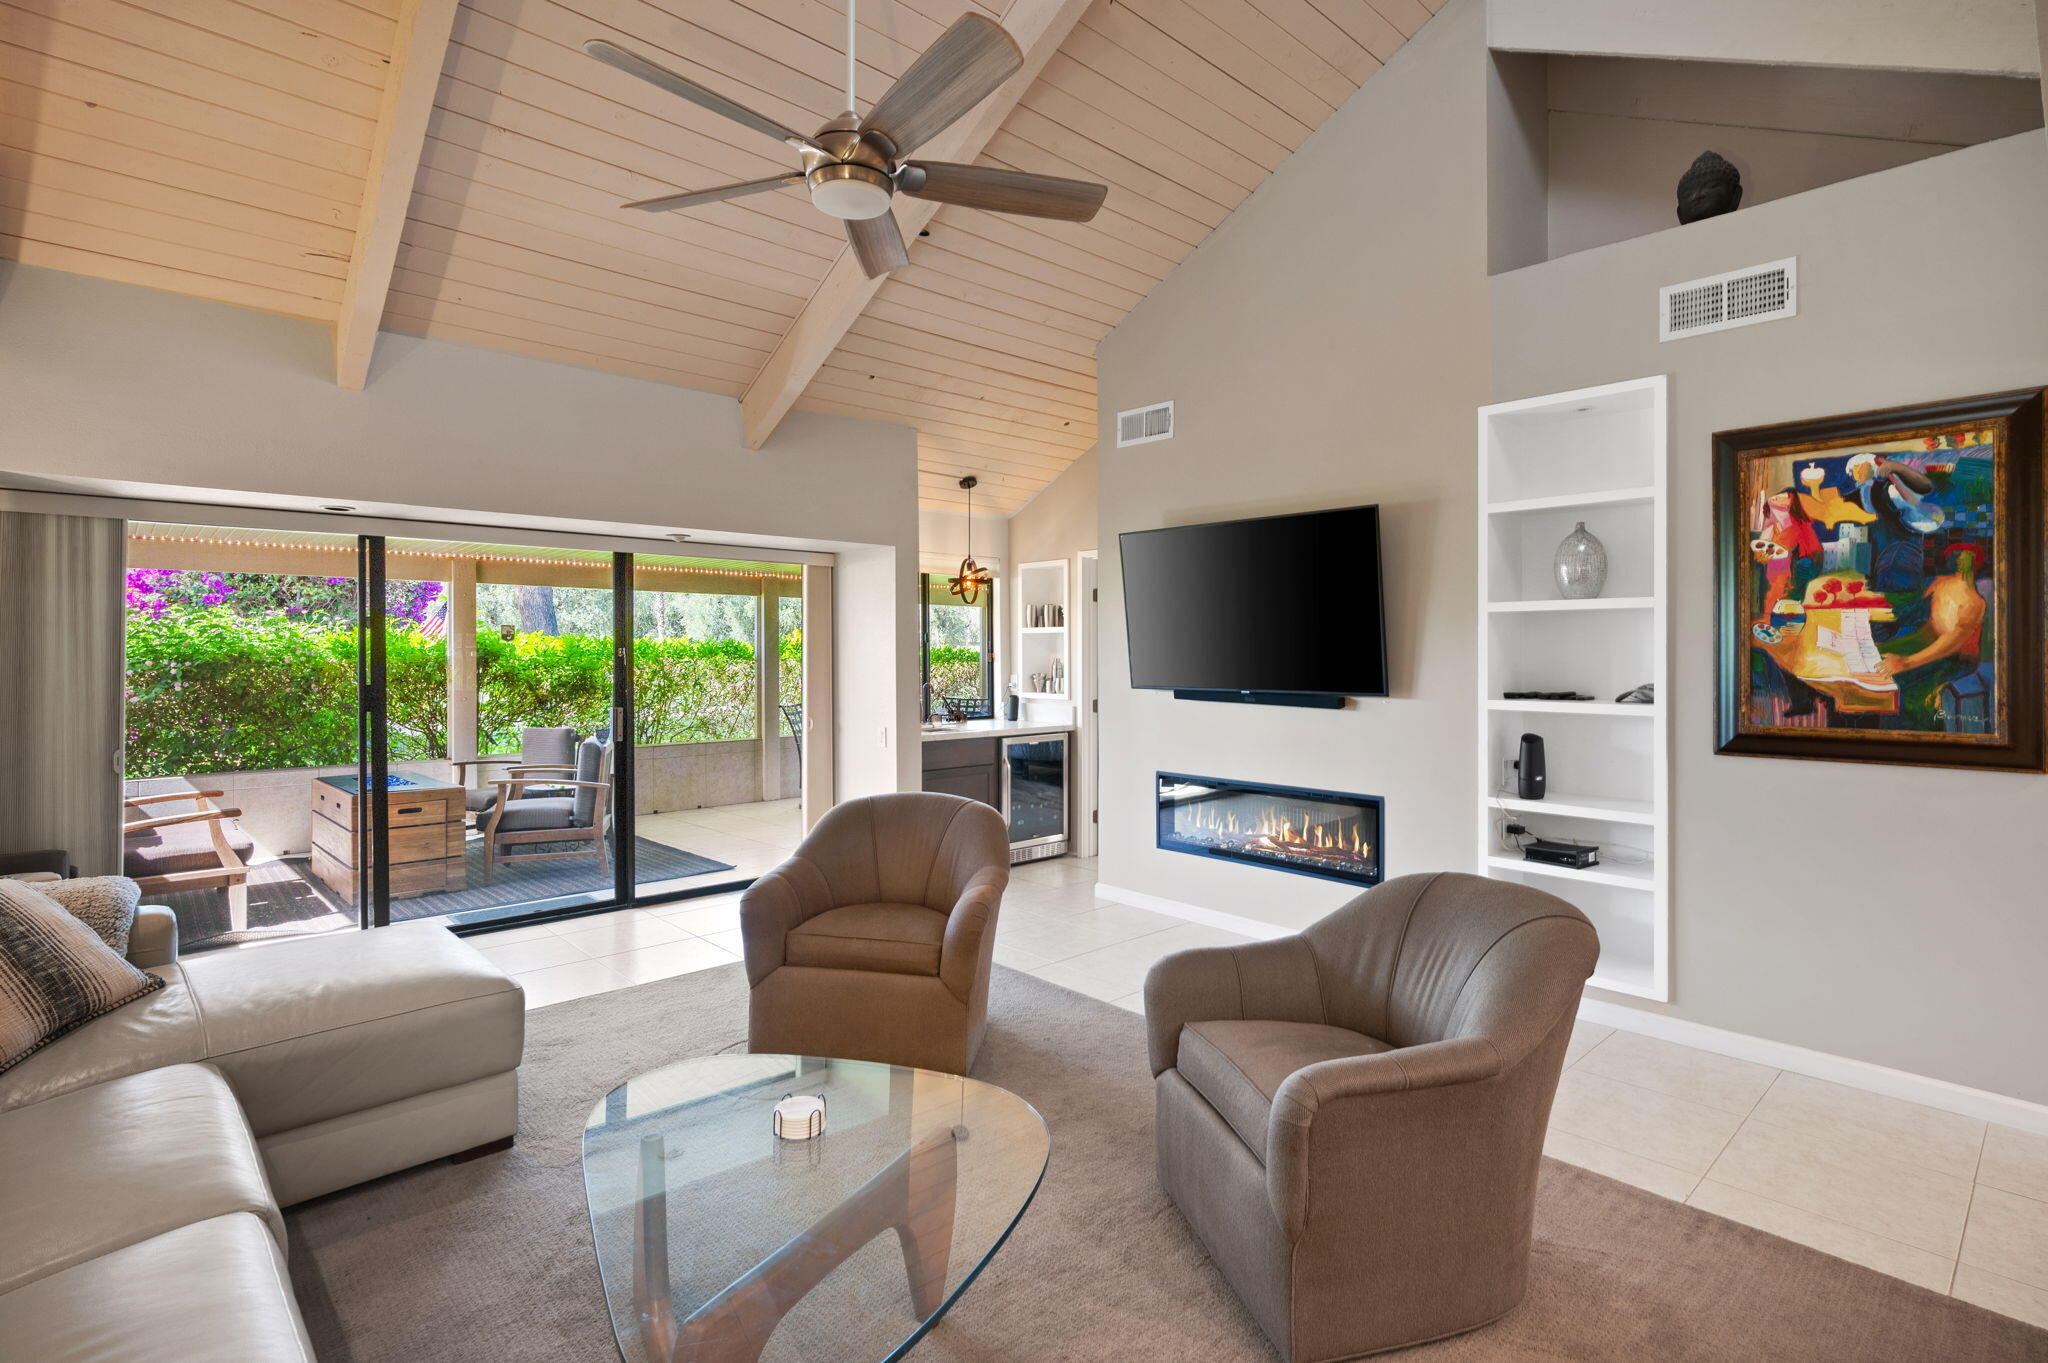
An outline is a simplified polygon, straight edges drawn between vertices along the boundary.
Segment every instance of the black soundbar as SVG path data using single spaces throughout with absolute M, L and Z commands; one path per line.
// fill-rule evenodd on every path
M 1176 699 L 1187 700 L 1329 709 L 1343 709 L 1347 698 L 1341 695 L 1333 695 L 1306 693 L 1192 689 L 1176 688 L 1172 693 Z

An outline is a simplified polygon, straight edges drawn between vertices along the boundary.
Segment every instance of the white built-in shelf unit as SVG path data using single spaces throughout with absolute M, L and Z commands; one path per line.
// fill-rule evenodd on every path
M 1668 433 L 1666 377 L 1654 377 L 1482 407 L 1478 413 L 1479 562 L 1477 863 L 1485 876 L 1529 884 L 1571 901 L 1594 923 L 1602 944 L 1591 987 L 1658 1000 L 1671 998 L 1670 958 L 1666 472 Z M 1581 521 L 1605 545 L 1609 575 L 1600 597 L 1565 600 L 1554 575 L 1556 549 Z M 1539 837 L 1599 844 L 1600 864 L 1578 870 L 1527 861 L 1501 827 L 1512 820 Z M 1513 764 L 1525 732 L 1544 738 L 1548 775 L 1543 799 L 1520 800 Z M 1592 694 L 1592 702 L 1507 700 L 1509 690 Z M 1616 698 L 1648 681 L 1655 687 L 1655 704 L 1619 703 Z
M 1016 604 L 1016 673 L 1022 697 L 1028 701 L 1067 703 L 1071 700 L 1072 655 L 1069 646 L 1069 563 L 1065 559 L 1022 563 L 1018 566 L 1013 586 Z M 1031 680 L 1034 675 L 1050 675 L 1057 663 L 1067 673 L 1058 690 L 1047 686 L 1034 687 Z M 1026 623 L 1034 617 L 1034 609 L 1055 612 L 1045 618 L 1060 620 L 1059 624 L 1033 625 Z

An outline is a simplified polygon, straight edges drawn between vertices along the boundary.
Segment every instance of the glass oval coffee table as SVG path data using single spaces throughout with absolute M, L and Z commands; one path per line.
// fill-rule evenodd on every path
M 598 1101 L 585 1124 L 583 1170 L 596 1251 L 615 1339 L 625 1363 L 752 1363 L 758 1359 L 882 1363 L 902 1357 L 944 1313 L 1000 1247 L 1031 1201 L 1046 1166 L 1050 1140 L 1043 1119 L 1027 1102 L 998 1087 L 953 1075 L 865 1062 L 740 1053 L 688 1060 L 633 1078 Z M 788 1139 L 774 1132 L 776 1107 L 784 1098 L 823 1100 L 787 1104 L 786 1133 L 823 1126 L 808 1139 Z

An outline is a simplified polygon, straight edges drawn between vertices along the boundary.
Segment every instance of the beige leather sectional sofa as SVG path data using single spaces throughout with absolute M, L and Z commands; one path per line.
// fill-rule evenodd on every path
M 131 937 L 129 957 L 168 985 L 51 1044 L 0 1077 L 0 1352 L 10 1359 L 312 1359 L 286 1273 L 281 1207 L 431 1160 L 508 1140 L 515 1132 L 524 1013 L 521 989 L 478 952 L 436 925 L 408 925 L 177 959 L 175 922 L 167 910 L 144 907 Z

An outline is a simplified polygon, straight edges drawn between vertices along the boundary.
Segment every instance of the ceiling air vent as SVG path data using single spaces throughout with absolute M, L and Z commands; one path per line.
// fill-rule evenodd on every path
M 1665 341 L 1794 316 L 1797 312 L 1796 257 L 1662 288 L 1659 292 L 1659 338 Z
M 1172 400 L 1150 406 L 1118 412 L 1117 422 L 1117 444 L 1118 448 L 1170 439 L 1173 433 L 1174 407 Z

